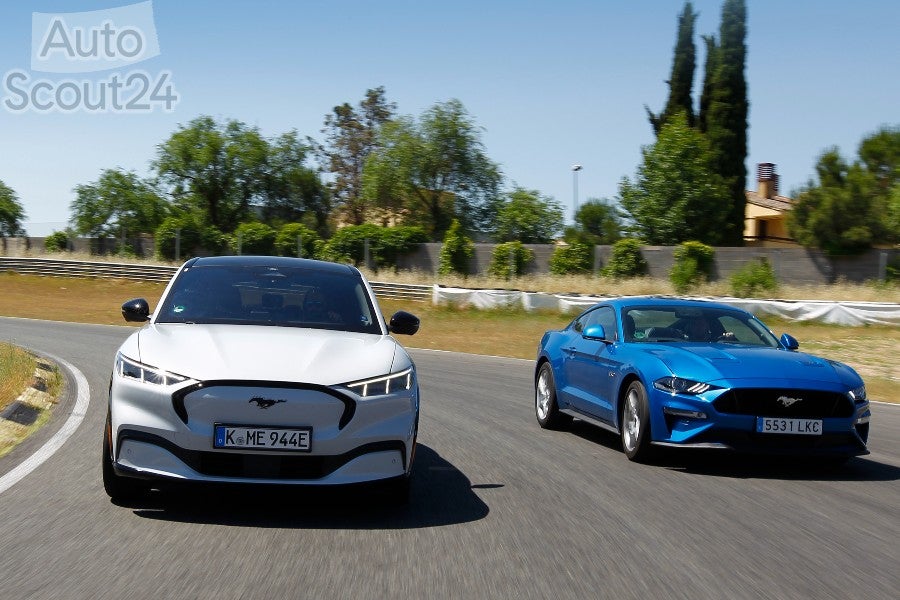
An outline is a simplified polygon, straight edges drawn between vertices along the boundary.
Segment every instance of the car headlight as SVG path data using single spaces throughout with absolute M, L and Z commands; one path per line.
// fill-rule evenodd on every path
M 867 395 L 865 385 L 863 385 L 849 391 L 848 393 L 851 398 L 856 403 L 860 403 L 866 401 Z
M 344 386 L 362 398 L 367 398 L 377 396 L 381 396 L 409 390 L 415 385 L 415 376 L 411 367 L 403 371 L 385 376 L 362 380 L 344 384 Z
M 116 358 L 115 369 L 117 374 L 122 377 L 134 379 L 143 383 L 158 385 L 171 385 L 182 382 L 188 379 L 187 377 L 159 369 L 127 358 L 121 354 L 117 354 Z
M 707 383 L 695 381 L 674 376 L 668 376 L 656 380 L 653 385 L 657 389 L 670 394 L 680 394 L 699 395 L 716 387 Z

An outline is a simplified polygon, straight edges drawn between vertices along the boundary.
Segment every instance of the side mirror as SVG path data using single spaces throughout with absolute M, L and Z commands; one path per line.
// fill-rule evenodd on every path
M 608 341 L 606 338 L 605 331 L 602 325 L 598 324 L 593 324 L 587 326 L 582 333 L 582 337 L 586 339 L 596 340 L 603 341 Z
M 393 314 L 389 323 L 389 331 L 392 333 L 407 335 L 412 335 L 416 333 L 420 326 L 420 319 L 417 317 L 405 311 L 399 311 Z
M 121 309 L 124 319 L 129 322 L 144 322 L 149 320 L 149 314 L 150 314 L 148 302 L 142 298 L 138 298 L 127 301 L 123 304 Z
M 780 339 L 781 344 L 788 350 L 793 351 L 799 349 L 799 343 L 797 339 L 790 335 L 784 332 Z

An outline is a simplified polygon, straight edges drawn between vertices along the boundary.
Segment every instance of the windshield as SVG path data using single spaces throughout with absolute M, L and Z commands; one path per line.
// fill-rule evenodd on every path
M 318 269 L 262 266 L 206 266 L 200 265 L 183 270 L 160 305 L 156 319 L 156 323 L 187 323 L 246 324 L 301 327 L 381 334 L 373 304 L 361 279 L 351 272 L 343 273 L 325 272 Z
M 652 307 L 633 307 L 623 310 L 623 326 L 626 341 L 635 342 L 683 342 L 728 343 L 774 347 L 779 347 L 778 341 L 763 323 L 748 313 L 736 310 L 687 306 L 654 306 Z

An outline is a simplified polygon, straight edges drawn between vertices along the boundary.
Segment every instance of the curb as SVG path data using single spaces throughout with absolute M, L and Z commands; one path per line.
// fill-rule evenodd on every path
M 31 385 L 23 391 L 18 398 L 7 406 L 0 414 L 0 443 L 7 442 L 14 445 L 21 441 L 21 434 L 38 420 L 41 414 L 52 409 L 59 401 L 47 392 L 48 380 L 53 375 L 54 367 L 50 362 L 41 357 L 36 357 L 37 363 Z

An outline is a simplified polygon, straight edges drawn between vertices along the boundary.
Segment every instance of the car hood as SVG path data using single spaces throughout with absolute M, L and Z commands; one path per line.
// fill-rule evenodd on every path
M 689 344 L 661 345 L 645 350 L 658 357 L 675 375 L 701 381 L 712 382 L 723 379 L 729 380 L 744 379 L 778 379 L 814 381 L 832 383 L 853 383 L 845 380 L 846 372 L 853 372 L 848 367 L 813 355 L 770 348 L 750 346 L 724 345 L 708 346 Z
M 123 346 L 122 351 L 145 364 L 197 380 L 231 379 L 299 382 L 328 385 L 348 382 L 389 373 L 395 361 L 404 362 L 405 352 L 391 336 L 325 330 L 270 326 L 175 324 L 156 324 L 145 327 Z

